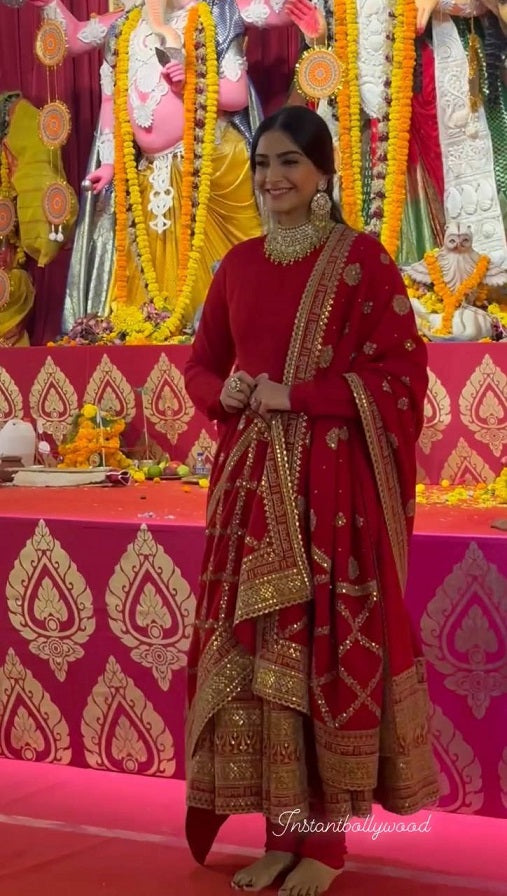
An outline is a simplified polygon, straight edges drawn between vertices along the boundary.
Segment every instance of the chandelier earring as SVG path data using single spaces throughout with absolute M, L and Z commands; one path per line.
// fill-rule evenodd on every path
M 318 189 L 313 198 L 310 205 L 310 215 L 312 224 L 321 232 L 326 231 L 329 227 L 331 214 L 332 202 L 326 190 L 327 183 L 325 181 L 318 184 Z

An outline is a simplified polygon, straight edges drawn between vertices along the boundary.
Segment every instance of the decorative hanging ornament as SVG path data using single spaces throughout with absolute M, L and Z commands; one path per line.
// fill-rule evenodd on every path
M 44 212 L 51 227 L 49 239 L 53 241 L 63 242 L 64 238 L 62 230 L 62 225 L 67 221 L 71 214 L 72 198 L 71 193 L 66 183 L 60 182 L 54 182 L 49 184 L 44 193 L 42 202 Z
M 326 99 L 336 94 L 341 85 L 344 67 L 332 50 L 324 48 L 317 48 L 304 51 L 297 65 L 295 78 L 298 91 L 304 96 L 312 100 Z
M 0 310 L 6 307 L 9 301 L 10 295 L 10 279 L 6 271 L 0 268 Z
M 35 52 L 40 62 L 47 67 L 53 68 L 61 64 L 65 56 L 66 50 L 66 38 L 62 26 L 55 20 L 47 20 L 42 25 L 36 35 Z
M 71 131 L 71 116 L 68 108 L 61 100 L 55 100 L 46 104 L 39 112 L 39 134 L 41 139 L 45 146 L 51 149 L 58 149 L 64 146 L 68 139 Z
M 0 197 L 0 239 L 7 237 L 15 227 L 16 221 L 16 213 L 14 203 L 8 197 Z

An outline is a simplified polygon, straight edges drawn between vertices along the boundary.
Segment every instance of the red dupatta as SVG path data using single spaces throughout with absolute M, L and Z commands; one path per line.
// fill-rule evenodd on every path
M 369 813 L 374 797 L 390 810 L 408 814 L 436 799 L 435 773 L 427 736 L 428 705 L 421 660 L 415 660 L 411 634 L 403 603 L 408 541 L 414 513 L 415 451 L 426 387 L 425 353 L 399 273 L 377 242 L 338 226 L 322 250 L 301 301 L 286 361 L 284 383 L 293 386 L 294 401 L 338 390 L 354 397 L 339 419 L 321 410 L 277 415 L 270 426 L 250 412 L 228 425 L 219 445 L 211 482 L 203 579 L 189 661 L 189 714 L 187 723 L 188 803 L 220 812 L 262 811 L 276 821 L 282 811 L 307 810 L 315 796 L 329 818 Z M 317 766 L 317 793 L 308 773 L 312 761 Z

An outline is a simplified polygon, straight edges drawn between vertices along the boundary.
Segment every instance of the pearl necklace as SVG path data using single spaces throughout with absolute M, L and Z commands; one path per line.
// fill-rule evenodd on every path
M 288 265 L 307 256 L 326 241 L 334 226 L 334 222 L 330 220 L 324 228 L 318 228 L 311 219 L 296 227 L 284 228 L 277 226 L 266 235 L 264 246 L 264 255 L 275 264 Z

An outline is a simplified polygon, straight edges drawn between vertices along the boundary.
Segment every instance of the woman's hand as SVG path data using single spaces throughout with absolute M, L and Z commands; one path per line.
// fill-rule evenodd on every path
M 247 407 L 256 384 L 253 378 L 243 371 L 237 371 L 225 381 L 220 396 L 220 401 L 224 408 L 229 413 L 236 413 Z
M 256 380 L 256 386 L 250 398 L 250 405 L 252 409 L 261 416 L 264 420 L 269 421 L 271 413 L 275 411 L 290 411 L 291 407 L 290 402 L 290 392 L 288 386 L 270 380 L 267 374 L 261 374 Z

